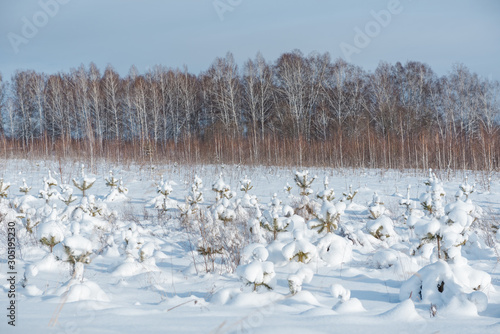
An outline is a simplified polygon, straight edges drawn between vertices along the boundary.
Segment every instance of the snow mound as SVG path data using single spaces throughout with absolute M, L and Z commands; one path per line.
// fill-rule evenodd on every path
M 157 272 L 161 270 L 155 264 L 154 258 L 149 258 L 140 263 L 132 259 L 128 260 L 130 262 L 126 262 L 120 265 L 113 271 L 112 275 L 116 277 L 128 277 L 150 272 Z
M 59 289 L 57 294 L 64 297 L 66 302 L 75 302 L 85 300 L 90 300 L 104 302 L 109 302 L 110 300 L 106 293 L 94 282 L 90 281 L 79 282 L 79 280 L 70 280 L 67 284 Z
M 414 304 L 411 299 L 406 299 L 397 305 L 393 308 L 379 315 L 378 317 L 389 320 L 392 322 L 397 321 L 403 321 L 408 322 L 421 321 L 425 320 L 417 312 Z
M 338 313 L 343 314 L 355 313 L 364 312 L 366 311 L 362 304 L 360 300 L 356 298 L 351 298 L 351 299 L 344 301 L 339 301 L 332 309 Z

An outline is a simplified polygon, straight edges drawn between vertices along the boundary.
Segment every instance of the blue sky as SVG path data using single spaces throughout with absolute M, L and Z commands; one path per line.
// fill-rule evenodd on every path
M 481 76 L 500 80 L 500 0 L 473 1 L 387 0 L 383 1 L 271 0 L 193 0 L 163 1 L 155 0 L 24 0 L 14 1 L 0 0 L 0 73 L 9 78 L 16 69 L 33 69 L 51 74 L 94 61 L 103 70 L 108 63 L 125 76 L 133 63 L 141 73 L 158 63 L 172 68 L 187 65 L 189 70 L 196 74 L 207 69 L 214 59 L 231 51 L 240 65 L 260 51 L 267 60 L 273 61 L 284 52 L 299 49 L 305 54 L 315 51 L 330 52 L 332 59 L 342 57 L 368 70 L 373 70 L 381 60 L 391 62 L 413 60 L 426 62 L 440 75 L 446 74 L 454 63 L 463 63 Z M 360 43 L 356 46 L 356 31 L 371 35 Z M 374 13 L 390 13 L 381 24 L 375 20 Z M 357 48 L 349 55 L 342 51 L 341 45 Z M 51 5 L 44 12 L 43 3 Z M 29 30 L 31 23 L 37 31 Z

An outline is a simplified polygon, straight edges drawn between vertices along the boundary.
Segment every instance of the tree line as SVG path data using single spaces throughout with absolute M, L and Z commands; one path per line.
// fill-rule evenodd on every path
M 306 56 L 296 50 L 281 55 L 275 62 L 268 62 L 259 54 L 239 68 L 231 53 L 216 59 L 207 70 L 196 76 L 186 70 L 156 66 L 141 75 L 133 65 L 127 76 L 120 76 L 110 64 L 102 72 L 94 63 L 51 75 L 29 70 L 17 70 L 10 80 L 0 77 L 0 134 L 6 154 L 57 155 L 77 155 L 91 158 L 108 157 L 119 159 L 165 159 L 186 162 L 317 165 L 327 165 L 337 167 L 436 168 L 496 170 L 499 166 L 500 82 L 482 78 L 461 64 L 455 65 L 447 75 L 437 76 L 427 64 L 414 61 L 392 64 L 381 62 L 372 73 L 341 59 L 332 60 L 329 54 L 312 53 Z

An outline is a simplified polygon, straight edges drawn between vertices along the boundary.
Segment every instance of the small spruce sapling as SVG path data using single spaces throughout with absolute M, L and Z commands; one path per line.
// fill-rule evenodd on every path
M 324 181 L 324 190 L 323 190 L 317 194 L 317 198 L 318 198 L 324 201 L 332 202 L 335 198 L 335 196 L 334 189 L 329 187 L 329 183 L 328 176 L 325 176 Z
M 269 210 L 265 210 L 260 219 L 260 226 L 266 230 L 273 233 L 273 240 L 277 240 L 278 233 L 286 231 L 289 225 L 289 219 L 284 217 L 280 217 L 279 213 L 282 209 L 281 205 L 281 201 L 277 198 L 277 194 L 274 194 L 270 204 L 269 205 Z
M 307 240 L 304 236 L 304 232 L 300 230 L 294 230 L 294 240 L 288 244 L 283 247 L 282 252 L 283 256 L 290 261 L 296 260 L 296 261 L 304 263 L 308 263 L 316 256 L 317 252 L 316 247 Z
M 230 187 L 224 181 L 222 175 L 222 173 L 220 173 L 219 178 L 212 186 L 212 190 L 216 193 L 216 202 L 218 202 L 224 199 L 228 199 L 227 200 L 231 199 L 234 195 L 234 193 L 230 191 Z
M 169 209 L 168 202 L 168 197 L 173 191 L 173 189 L 169 182 L 164 180 L 163 176 L 162 174 L 160 182 L 157 185 L 157 193 L 160 194 L 159 197 L 162 200 L 157 200 L 156 203 L 155 208 L 156 208 L 164 212 L 165 212 Z
M 199 204 L 203 202 L 204 198 L 203 197 L 203 191 L 202 193 L 203 186 L 202 179 L 195 175 L 191 189 L 187 197 L 186 196 L 186 201 L 190 207 L 192 213 L 196 212 L 199 208 Z
M 55 180 L 52 176 L 50 170 L 49 172 L 49 176 L 48 178 L 44 177 L 43 180 L 43 187 L 44 188 L 39 191 L 39 197 L 45 199 L 45 200 L 47 204 L 49 203 L 51 199 L 55 199 L 60 197 L 60 196 L 59 192 L 54 188 L 58 185 L 57 180 Z
M 109 177 L 107 178 L 105 178 L 105 182 L 106 186 L 111 187 L 109 188 L 113 189 L 117 188 L 119 183 L 119 179 L 115 178 L 111 169 L 109 172 Z
M 29 187 L 26 183 L 25 179 L 23 178 L 22 182 L 24 183 L 19 187 L 19 191 L 25 195 L 29 195 L 28 194 L 32 188 L 33 187 Z
M 246 285 L 252 286 L 253 292 L 257 292 L 260 287 L 264 287 L 267 290 L 272 290 L 275 276 L 274 265 L 273 263 L 267 260 L 269 253 L 264 247 L 256 247 L 253 252 L 253 261 L 245 265 L 241 265 L 237 268 L 237 272 L 244 283 Z
M 80 179 L 77 180 L 73 178 L 72 181 L 76 188 L 78 188 L 81 192 L 82 190 L 82 198 L 86 196 L 85 194 L 87 190 L 89 190 L 94 184 L 96 180 L 95 178 L 90 178 L 86 176 L 85 172 L 85 168 L 83 164 L 81 166 L 81 175 Z
M 91 257 L 93 250 L 91 241 L 84 237 L 79 235 L 75 235 L 67 238 L 62 242 L 66 261 L 70 263 L 73 269 L 72 272 L 76 279 L 83 280 L 84 264 L 89 264 L 91 261 Z
M 306 171 L 298 172 L 298 170 L 295 174 L 294 180 L 296 184 L 300 189 L 300 195 L 306 197 L 313 193 L 313 191 L 310 187 L 313 182 L 317 177 L 316 176 L 310 177 L 309 175 L 309 171 L 305 170 Z
M 378 239 L 383 239 L 388 238 L 396 234 L 395 233 L 392 220 L 388 216 L 384 215 L 386 211 L 384 204 L 380 199 L 380 198 L 376 191 L 373 196 L 373 200 L 369 205 L 368 209 L 370 213 L 369 221 L 367 223 L 366 227 L 369 233 L 373 236 Z
M 317 230 L 318 234 L 324 232 L 331 233 L 338 228 L 338 224 L 341 216 L 341 212 L 337 210 L 336 206 L 332 203 L 328 201 L 324 201 L 321 209 L 321 213 L 317 214 L 315 219 L 309 221 L 308 225 L 310 229 Z
M 470 185 L 468 182 L 468 176 L 466 176 L 465 179 L 464 183 L 460 184 L 458 192 L 457 192 L 455 197 L 458 199 L 459 199 L 463 196 L 465 196 L 465 201 L 467 201 L 469 197 L 474 191 L 475 185 Z
M 49 247 L 52 254 L 53 248 L 58 244 L 64 240 L 64 234 L 60 225 L 60 224 L 53 220 L 42 223 L 39 227 L 37 231 L 38 240 L 44 245 Z
M 63 184 L 60 186 L 61 192 L 60 200 L 68 206 L 75 201 L 76 201 L 77 198 L 73 196 L 73 188 L 68 184 Z
M 6 182 L 5 183 L 3 178 L 0 178 L 0 198 L 7 198 L 8 194 L 8 190 L 10 186 L 10 183 Z
M 438 258 L 441 259 L 441 241 L 442 239 L 440 219 L 444 214 L 443 200 L 445 196 L 445 193 L 441 182 L 433 172 L 429 169 L 429 178 L 424 182 L 427 187 L 426 192 L 421 195 L 419 199 L 426 216 L 415 225 L 415 232 L 419 237 L 421 242 L 417 249 L 419 249 L 426 243 L 436 240 Z
M 240 190 L 245 192 L 246 195 L 250 189 L 251 190 L 253 187 L 253 185 L 251 185 L 251 181 L 245 174 L 245 176 L 240 182 Z
M 310 283 L 314 275 L 313 271 L 309 268 L 303 267 L 297 271 L 297 273 L 288 276 L 288 283 L 289 289 L 291 294 L 294 295 L 301 291 L 302 289 L 302 284 L 305 283 Z
M 354 190 L 353 192 L 352 185 L 349 185 L 349 190 L 348 192 L 344 192 L 343 195 L 344 196 L 343 201 L 350 201 L 350 203 L 352 203 L 354 198 L 358 192 L 358 190 Z
M 308 196 L 314 192 L 310 187 L 313 182 L 318 176 L 310 177 L 309 175 L 309 171 L 305 171 L 299 172 L 297 171 L 294 178 L 296 185 L 300 188 L 300 192 L 301 198 L 296 204 L 295 213 L 301 216 L 307 220 L 311 218 L 316 210 L 314 202 L 311 202 Z
M 286 193 L 287 193 L 288 196 L 291 196 L 291 191 L 293 188 L 294 187 L 290 186 L 288 182 L 287 182 L 285 186 L 284 187 L 283 191 Z

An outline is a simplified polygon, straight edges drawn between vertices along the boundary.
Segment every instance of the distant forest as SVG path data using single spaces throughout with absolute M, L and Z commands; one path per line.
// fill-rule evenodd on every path
M 196 75 L 184 70 L 157 66 L 141 75 L 133 65 L 127 76 L 120 76 L 110 64 L 103 72 L 94 64 L 50 75 L 29 70 L 19 70 L 9 79 L 0 77 L 0 109 L 1 117 L 0 138 L 4 157 L 75 157 L 94 160 L 100 158 L 142 161 L 169 161 L 183 163 L 221 163 L 279 165 L 308 165 L 341 167 L 472 169 L 493 171 L 499 168 L 500 148 L 500 83 L 480 77 L 462 65 L 455 65 L 446 76 L 437 76 L 427 64 L 413 61 L 393 64 L 382 62 L 372 73 L 340 59 L 333 61 L 329 54 L 313 53 L 307 56 L 298 51 L 282 54 L 275 62 L 268 62 L 259 54 L 239 68 L 231 54 L 216 59 L 206 71 Z

